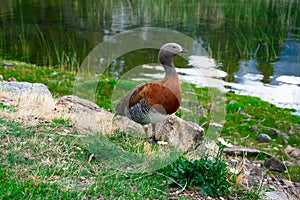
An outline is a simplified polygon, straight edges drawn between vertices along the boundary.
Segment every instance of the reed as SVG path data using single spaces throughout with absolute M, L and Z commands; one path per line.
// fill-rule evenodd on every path
M 97 1 L 89 0 L 84 2 L 76 0 L 70 5 L 63 5 L 60 1 L 55 4 L 58 8 L 55 20 L 56 24 L 49 27 L 38 24 L 29 24 L 25 21 L 23 8 L 14 15 L 20 15 L 21 26 L 11 28 L 4 23 L 0 25 L 0 49 L 11 57 L 44 65 L 57 66 L 61 68 L 76 71 L 79 65 L 88 53 L 92 49 L 105 38 L 128 29 L 146 26 L 155 26 L 173 29 L 187 34 L 207 47 L 211 56 L 219 61 L 226 62 L 235 59 L 247 59 L 256 58 L 270 62 L 276 60 L 281 50 L 284 39 L 292 26 L 299 26 L 300 12 L 300 1 L 271 0 L 253 1 L 249 0 L 229 2 L 225 0 L 212 1 L 208 0 L 199 1 L 193 0 L 165 1 L 127 0 L 117 1 L 111 0 Z M 18 33 L 17 37 L 9 34 L 13 33 Z M 18 5 L 12 4 L 13 7 Z
M 50 65 L 50 67 L 53 63 L 51 55 L 50 57 L 51 53 L 51 49 L 48 42 L 47 41 L 44 34 L 41 30 L 39 26 L 37 24 L 36 26 L 36 30 L 37 28 L 38 34 L 39 44 L 41 48 L 41 55 L 42 65 Z

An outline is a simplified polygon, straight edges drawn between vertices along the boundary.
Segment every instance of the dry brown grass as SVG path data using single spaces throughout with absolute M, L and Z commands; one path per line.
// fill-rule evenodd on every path
M 55 118 L 62 118 L 66 119 L 70 118 L 70 114 L 66 112 L 56 112 L 55 107 L 56 100 L 52 98 L 45 96 L 33 94 L 31 95 L 17 95 L 13 93 L 8 92 L 0 91 L 0 100 L 6 105 L 15 107 L 15 112 L 11 112 L 4 110 L 0 112 L 0 116 L 5 118 L 14 120 L 21 121 L 26 125 L 33 126 L 37 125 L 40 121 L 50 121 Z

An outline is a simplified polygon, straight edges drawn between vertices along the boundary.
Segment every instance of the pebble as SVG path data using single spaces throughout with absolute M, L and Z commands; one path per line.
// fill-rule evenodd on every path
M 234 104 L 238 102 L 236 100 L 232 100 L 228 103 L 230 104 Z
M 289 136 L 285 133 L 279 130 L 272 128 L 268 128 L 269 133 L 273 135 L 276 135 L 283 138 L 287 140 L 289 139 Z
M 256 139 L 257 141 L 262 142 L 267 142 L 271 141 L 271 137 L 269 135 L 265 134 L 259 134 Z
M 293 147 L 289 145 L 285 148 L 285 153 L 291 157 L 294 158 L 299 158 L 300 156 L 300 149 L 298 148 Z
M 268 159 L 264 162 L 264 166 L 268 169 L 272 171 L 284 172 L 286 169 L 285 165 L 283 164 L 284 163 L 274 157 L 272 157 Z
M 249 128 L 253 131 L 257 133 L 258 131 L 258 127 L 256 126 L 252 126 Z
M 7 62 L 2 62 L 1 65 L 7 67 L 14 67 L 13 63 Z
M 266 196 L 268 200 L 287 200 L 291 199 L 283 192 L 279 191 L 274 191 L 272 192 L 266 192 L 265 195 Z

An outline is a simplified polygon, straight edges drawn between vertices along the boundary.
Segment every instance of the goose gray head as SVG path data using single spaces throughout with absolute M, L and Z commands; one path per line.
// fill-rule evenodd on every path
M 189 52 L 178 44 L 176 43 L 165 43 L 161 48 L 159 54 L 159 60 L 161 64 L 166 65 L 173 65 L 173 58 L 177 55 L 181 53 L 185 53 Z

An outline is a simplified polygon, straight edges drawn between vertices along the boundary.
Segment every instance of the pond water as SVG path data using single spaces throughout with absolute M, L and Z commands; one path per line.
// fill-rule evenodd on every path
M 141 27 L 162 27 L 178 31 L 187 35 L 202 45 L 223 77 L 223 82 L 227 89 L 243 94 L 257 96 L 282 107 L 296 108 L 296 114 L 300 114 L 300 1 L 274 0 L 246 1 L 206 0 L 201 1 L 191 0 L 166 1 L 124 0 L 82 1 L 76 0 L 56 1 L 46 0 L 40 1 L 30 0 L 24 1 L 2 0 L 0 10 L 0 57 L 22 60 L 43 65 L 57 66 L 74 70 L 96 45 L 110 37 L 128 30 Z M 118 76 L 133 67 L 141 64 L 157 62 L 157 51 L 150 51 L 145 52 L 133 52 L 120 58 L 114 62 L 113 75 Z M 195 83 L 201 86 L 200 79 L 191 72 L 191 68 L 198 66 L 202 58 L 190 56 L 188 62 L 190 68 L 180 68 L 181 78 L 189 82 Z M 156 77 L 157 73 L 153 72 L 149 77 Z

